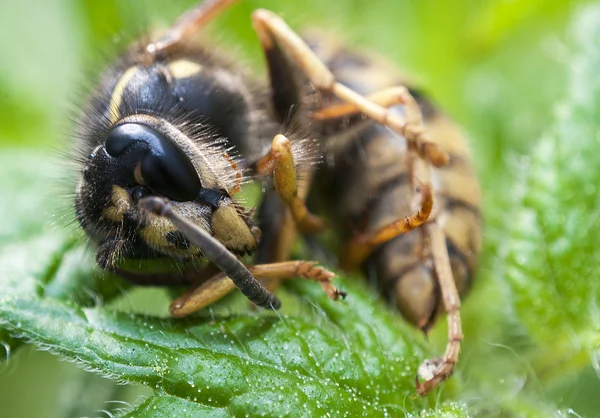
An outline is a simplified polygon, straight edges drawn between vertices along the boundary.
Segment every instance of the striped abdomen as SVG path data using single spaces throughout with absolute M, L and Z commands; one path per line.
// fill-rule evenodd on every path
M 327 165 L 316 176 L 310 202 L 321 201 L 342 241 L 350 239 L 356 232 L 371 233 L 388 224 L 413 213 L 420 197 L 413 189 L 408 168 L 406 142 L 383 126 L 355 117 L 342 121 L 329 122 L 323 126 L 322 141 L 326 149 Z M 449 164 L 441 168 L 430 167 L 434 196 L 434 208 L 430 219 L 436 219 L 444 230 L 454 278 L 459 292 L 462 296 L 470 286 L 480 247 L 480 192 L 464 136 L 456 125 L 419 95 L 411 91 L 420 105 L 429 137 L 451 155 Z M 426 330 L 433 324 L 442 305 L 427 235 L 422 226 L 379 246 L 362 265 L 362 269 L 377 282 L 382 294 L 392 303 L 415 325 Z M 401 85 L 405 82 L 398 70 L 385 62 L 345 50 L 334 43 L 320 40 L 311 44 L 338 80 L 365 95 L 389 87 Z M 403 106 L 396 106 L 393 111 L 402 112 Z

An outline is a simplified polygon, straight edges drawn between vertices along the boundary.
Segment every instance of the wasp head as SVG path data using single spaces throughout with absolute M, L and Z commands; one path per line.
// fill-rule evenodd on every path
M 76 191 L 76 208 L 79 221 L 88 235 L 102 246 L 107 243 L 115 249 L 108 257 L 98 257 L 102 268 L 109 268 L 122 257 L 134 257 L 138 254 L 170 257 L 180 259 L 201 256 L 201 251 L 187 240 L 168 219 L 154 214 L 148 214 L 139 210 L 138 201 L 147 196 L 157 196 L 167 199 L 175 211 L 198 227 L 208 231 L 232 252 L 241 254 L 253 251 L 257 244 L 257 231 L 243 209 L 233 201 L 228 191 L 226 178 L 231 178 L 232 168 L 220 147 L 195 141 L 174 125 L 160 118 L 147 115 L 133 115 L 122 119 L 108 130 L 102 143 L 96 147 L 83 167 L 82 175 Z

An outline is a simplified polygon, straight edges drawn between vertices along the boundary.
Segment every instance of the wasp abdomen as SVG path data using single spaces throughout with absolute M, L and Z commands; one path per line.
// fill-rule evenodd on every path
M 346 117 L 341 120 L 329 120 L 322 125 L 323 139 L 330 164 L 320 172 L 315 180 L 316 186 L 310 201 L 325 200 L 324 210 L 328 211 L 343 240 L 349 240 L 358 233 L 368 236 L 383 227 L 412 214 L 418 197 L 409 168 L 409 156 L 405 140 L 384 127 L 360 118 Z M 433 192 L 434 208 L 429 220 L 435 220 L 443 229 L 453 274 L 459 293 L 463 294 L 469 289 L 480 246 L 480 193 L 464 134 L 420 92 L 409 87 L 409 91 L 420 107 L 426 132 L 450 157 L 449 164 L 441 168 L 429 167 Z M 442 301 L 428 237 L 423 226 L 379 245 L 362 264 L 362 269 L 377 282 L 383 295 L 402 312 L 409 321 L 425 331 L 432 326 L 442 306 Z M 320 37 L 310 44 L 335 75 L 336 79 L 362 94 L 368 95 L 387 88 L 405 85 L 405 80 L 396 68 L 385 61 L 342 48 L 335 40 Z M 393 107 L 394 112 L 407 112 L 403 104 Z

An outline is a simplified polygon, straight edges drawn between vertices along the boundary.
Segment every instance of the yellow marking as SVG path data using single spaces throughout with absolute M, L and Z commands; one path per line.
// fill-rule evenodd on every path
M 116 123 L 119 117 L 119 109 L 123 100 L 123 93 L 128 84 L 133 77 L 139 70 L 137 66 L 134 66 L 127 69 L 116 85 L 112 95 L 109 107 L 109 111 L 110 123 L 112 124 Z
M 187 78 L 197 74 L 202 71 L 202 66 L 199 64 L 191 61 L 185 60 L 177 60 L 168 64 L 168 68 L 172 74 L 174 78 Z
M 211 226 L 213 230 L 215 238 L 228 248 L 241 251 L 254 249 L 257 245 L 257 241 L 247 224 L 233 206 L 221 206 L 213 212 Z
M 151 215 L 148 224 L 148 225 L 140 230 L 140 235 L 142 238 L 150 247 L 162 250 L 171 247 L 175 246 L 167 240 L 166 236 L 168 232 L 176 231 L 175 226 L 165 218 Z
M 105 208 L 102 213 L 103 217 L 107 219 L 116 223 L 122 222 L 125 214 L 129 209 L 131 205 L 131 201 L 129 195 L 126 190 L 116 185 L 113 185 L 111 195 L 111 205 Z
M 149 222 L 144 228 L 140 229 L 139 234 L 143 241 L 150 247 L 166 255 L 176 256 L 190 256 L 197 255 L 199 251 L 197 247 L 192 245 L 189 249 L 181 248 L 177 248 L 174 243 L 168 241 L 167 236 L 169 232 L 177 231 L 177 229 L 168 219 L 153 215 L 149 215 Z

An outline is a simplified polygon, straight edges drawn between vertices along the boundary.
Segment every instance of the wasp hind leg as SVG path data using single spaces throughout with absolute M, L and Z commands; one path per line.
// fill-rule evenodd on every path
M 407 87 L 403 86 L 396 86 L 390 88 L 384 89 L 365 96 L 365 99 L 377 105 L 387 108 L 397 105 L 405 105 L 408 111 L 407 124 L 422 125 L 422 116 L 419 106 Z M 361 112 L 361 108 L 355 104 L 351 103 L 336 103 L 313 112 L 312 117 L 316 120 L 328 120 L 353 115 Z
M 431 185 L 427 183 L 421 186 L 421 200 L 419 209 L 414 213 L 382 227 L 378 230 L 371 234 L 359 234 L 354 236 L 347 244 L 341 257 L 341 265 L 344 270 L 352 270 L 360 266 L 365 259 L 380 245 L 402 234 L 417 228 L 422 225 L 429 219 L 433 206 L 433 198 L 431 189 Z
M 435 221 L 426 224 L 426 228 L 430 238 L 435 270 L 442 296 L 443 306 L 447 313 L 448 329 L 448 340 L 445 352 L 442 357 L 424 361 L 419 368 L 419 375 L 416 379 L 416 388 L 419 395 L 424 396 L 445 380 L 450 377 L 458 360 L 461 344 L 463 337 L 460 314 L 460 299 L 452 273 L 444 232 Z M 426 381 L 419 382 L 419 376 Z
M 258 9 L 252 15 L 253 24 L 268 61 L 272 61 L 271 57 L 284 49 L 290 58 L 315 87 L 321 92 L 334 95 L 343 101 L 353 106 L 375 121 L 386 126 L 405 137 L 411 148 L 415 150 L 419 156 L 437 166 L 445 165 L 448 161 L 448 154 L 428 138 L 422 125 L 410 123 L 403 117 L 392 113 L 384 107 L 336 81 L 334 75 L 299 36 L 289 28 L 281 18 L 272 12 L 262 9 Z

